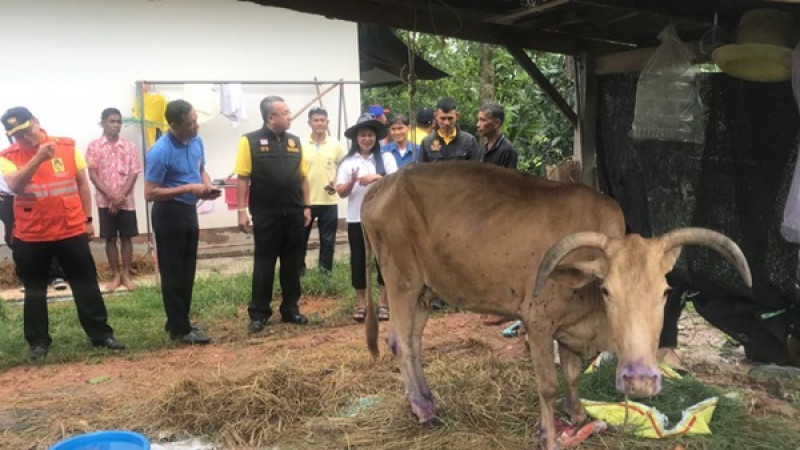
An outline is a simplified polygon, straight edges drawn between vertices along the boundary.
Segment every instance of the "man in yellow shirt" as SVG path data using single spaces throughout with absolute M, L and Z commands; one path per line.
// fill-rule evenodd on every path
M 327 111 L 320 107 L 310 108 L 308 115 L 308 123 L 312 131 L 310 135 L 304 140 L 303 151 L 303 157 L 308 163 L 308 177 L 311 205 L 311 223 L 305 227 L 303 246 L 304 261 L 307 253 L 307 246 L 313 223 L 317 219 L 320 246 L 319 251 L 319 266 L 323 273 L 328 273 L 332 270 L 338 217 L 338 198 L 334 186 L 338 164 L 344 157 L 346 152 L 340 143 L 328 135 L 329 120 Z M 305 262 L 301 271 L 305 272 Z
M 300 274 L 303 256 L 303 229 L 311 223 L 311 210 L 307 163 L 304 158 L 300 139 L 287 131 L 291 124 L 291 113 L 287 104 L 278 96 L 268 96 L 262 100 L 260 107 L 263 123 L 263 127 L 243 136 L 239 142 L 234 170 L 237 177 L 238 223 L 240 230 L 246 233 L 253 233 L 255 246 L 251 301 L 248 308 L 250 320 L 248 328 L 252 334 L 263 331 L 272 313 L 270 305 L 272 299 L 274 274 L 276 261 L 280 258 L 280 282 L 283 299 L 280 308 L 282 321 L 302 325 L 308 322 L 307 318 L 299 312 L 298 302 L 300 297 Z M 252 227 L 247 213 L 248 207 L 253 220 Z
M 420 108 L 416 116 L 416 121 L 415 128 L 411 134 L 410 138 L 418 147 L 424 139 L 424 138 L 428 136 L 433 128 L 434 114 L 433 110 L 429 108 Z

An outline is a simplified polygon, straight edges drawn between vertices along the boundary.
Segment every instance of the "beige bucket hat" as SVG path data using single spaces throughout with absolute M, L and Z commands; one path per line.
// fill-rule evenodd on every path
M 791 76 L 791 52 L 796 40 L 794 30 L 794 19 L 790 14 L 774 9 L 756 9 L 746 12 L 741 18 L 738 30 L 738 43 L 719 47 L 712 54 L 712 59 L 722 71 L 734 77 L 750 81 L 761 82 L 776 82 L 788 80 Z

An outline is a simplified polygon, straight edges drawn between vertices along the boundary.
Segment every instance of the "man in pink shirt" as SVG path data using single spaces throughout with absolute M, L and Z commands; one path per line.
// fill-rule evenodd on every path
M 133 282 L 131 273 L 132 255 L 132 242 L 131 238 L 138 235 L 138 231 L 133 189 L 138 174 L 141 170 L 135 144 L 120 137 L 122 122 L 120 110 L 113 108 L 106 108 L 101 115 L 101 125 L 103 129 L 103 136 L 89 144 L 86 157 L 90 178 L 96 189 L 96 199 L 100 229 L 100 236 L 106 240 L 106 252 L 112 272 L 112 280 L 105 286 L 109 291 L 113 291 L 122 285 L 129 290 L 134 290 L 138 286 Z M 120 237 L 120 250 L 117 249 L 117 237 Z M 122 268 L 119 263 L 119 253 L 122 253 Z

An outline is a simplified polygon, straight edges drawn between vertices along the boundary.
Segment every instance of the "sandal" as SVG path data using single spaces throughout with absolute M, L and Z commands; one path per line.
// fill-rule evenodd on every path
M 352 316 L 353 319 L 357 322 L 364 322 L 364 321 L 366 317 L 366 308 L 364 307 L 357 307 L 355 311 Z
M 387 306 L 379 306 L 377 309 L 377 316 L 379 321 L 388 321 L 390 317 L 389 312 L 389 307 Z

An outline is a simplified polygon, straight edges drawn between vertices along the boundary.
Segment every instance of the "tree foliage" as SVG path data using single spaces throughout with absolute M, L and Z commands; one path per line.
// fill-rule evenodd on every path
M 518 63 L 503 47 L 497 47 L 494 53 L 495 83 L 496 101 L 506 108 L 505 132 L 520 153 L 519 169 L 527 172 L 544 174 L 544 164 L 553 164 L 572 154 L 573 130 L 569 123 Z M 479 100 L 480 84 L 479 71 L 481 43 L 419 33 L 416 46 L 419 53 L 425 60 L 451 75 L 443 79 L 430 81 L 417 81 L 411 117 L 412 122 L 419 107 L 434 107 L 437 100 L 442 97 L 451 97 L 458 102 L 460 114 L 459 127 L 474 134 Z M 529 52 L 529 56 L 568 102 L 574 105 L 574 83 L 566 71 L 566 56 L 553 54 Z M 393 112 L 409 114 L 409 102 L 408 87 L 404 85 L 395 87 L 379 87 L 364 89 L 362 93 L 364 108 L 371 104 L 379 104 L 390 107 Z M 410 32 L 398 30 L 398 35 L 403 41 L 408 42 Z

